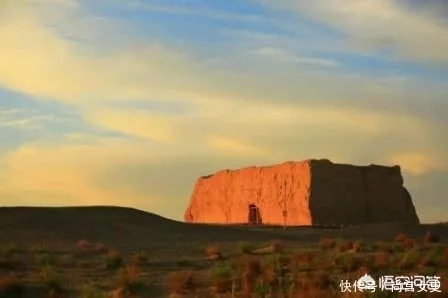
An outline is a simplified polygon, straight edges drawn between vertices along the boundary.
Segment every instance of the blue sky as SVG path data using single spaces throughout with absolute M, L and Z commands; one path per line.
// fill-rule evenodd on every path
M 175 219 L 181 219 L 197 177 L 221 169 L 313 158 L 326 158 L 342 163 L 401 165 L 407 186 L 413 196 L 421 219 L 428 222 L 446 220 L 446 181 L 448 170 L 448 144 L 446 136 L 448 103 L 448 9 L 444 1 L 332 0 L 300 1 L 287 0 L 217 1 L 195 0 L 174 1 L 72 0 L 45 0 L 23 1 L 5 0 L 0 5 L 0 199 L 0 205 L 71 205 L 104 204 L 131 206 L 154 212 Z

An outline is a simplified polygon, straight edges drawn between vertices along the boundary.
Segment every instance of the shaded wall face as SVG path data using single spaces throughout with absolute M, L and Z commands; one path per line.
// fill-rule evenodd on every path
M 358 168 L 351 166 L 336 166 L 330 163 L 326 163 L 314 162 L 311 167 L 311 176 L 312 182 L 310 196 L 310 207 L 313 220 L 313 225 L 333 225 L 361 224 L 365 222 L 367 216 L 366 185 L 362 173 Z
M 313 162 L 311 168 L 312 182 L 310 202 L 310 207 L 314 224 L 322 224 L 322 222 L 339 224 L 357 224 L 381 222 L 408 222 L 412 223 L 419 222 L 411 198 L 404 196 L 403 181 L 399 167 L 388 167 L 376 166 L 360 167 L 319 162 Z
M 300 163 L 287 163 L 272 167 L 248 168 L 235 171 L 221 171 L 208 178 L 202 178 L 198 180 L 192 195 L 189 206 L 185 214 L 186 222 L 211 223 L 233 223 L 244 224 L 248 223 L 248 204 L 255 204 L 259 209 L 260 215 L 264 224 L 270 224 L 283 225 L 284 221 L 283 210 L 287 208 L 286 224 L 291 225 L 305 225 L 310 223 L 311 219 L 308 204 L 308 196 L 310 185 L 309 165 L 307 161 Z

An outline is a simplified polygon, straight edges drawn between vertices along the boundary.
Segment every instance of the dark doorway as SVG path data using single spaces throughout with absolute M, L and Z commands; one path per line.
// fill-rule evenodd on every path
M 254 204 L 249 204 L 249 210 L 248 219 L 248 223 L 251 225 L 261 225 L 262 223 L 261 215 L 258 207 Z

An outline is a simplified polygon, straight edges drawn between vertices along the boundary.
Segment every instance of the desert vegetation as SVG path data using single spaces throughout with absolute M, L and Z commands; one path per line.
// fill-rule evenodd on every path
M 441 293 L 419 293 L 417 297 L 443 297 L 448 289 L 448 246 L 442 244 L 436 235 L 428 232 L 423 239 L 413 239 L 403 234 L 397 235 L 394 239 L 378 241 L 352 240 L 323 237 L 313 245 L 276 240 L 266 243 L 253 242 L 221 243 L 205 243 L 201 253 L 186 255 L 181 250 L 168 261 L 161 260 L 143 250 L 120 252 L 101 243 L 81 240 L 69 247 L 60 248 L 32 247 L 10 243 L 3 244 L 0 250 L 0 298 L 37 297 L 75 297 L 84 298 L 117 297 L 295 297 L 411 297 L 403 293 L 380 291 L 366 296 L 362 293 L 341 292 L 340 283 L 344 279 L 352 283 L 366 273 L 376 278 L 383 275 L 406 276 L 420 275 L 441 277 Z

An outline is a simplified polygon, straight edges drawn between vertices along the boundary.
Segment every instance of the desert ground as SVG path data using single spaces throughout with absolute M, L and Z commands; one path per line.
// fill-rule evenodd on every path
M 0 298 L 21 297 L 65 297 L 88 298 L 111 297 L 321 297 L 448 297 L 448 225 L 444 223 L 427 225 L 381 224 L 337 228 L 323 227 L 294 227 L 222 226 L 191 224 L 173 221 L 153 214 L 129 208 L 113 207 L 71 207 L 57 208 L 0 207 Z M 384 275 L 403 276 L 440 276 L 441 292 L 403 293 L 377 290 L 373 293 L 341 292 L 340 280 L 355 281 L 366 273 L 376 278 Z

